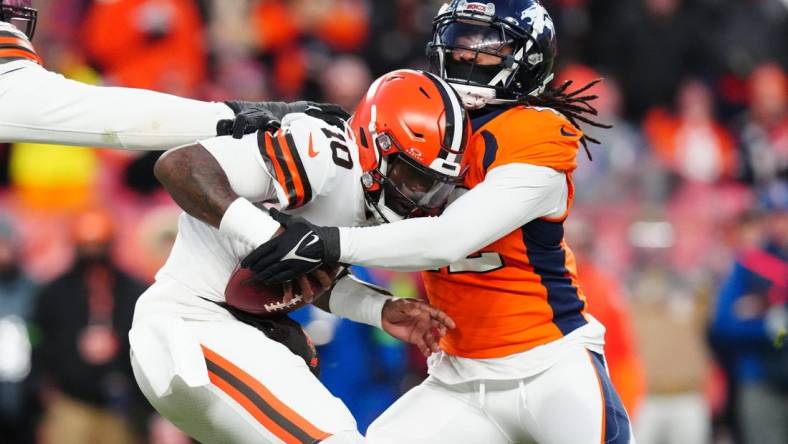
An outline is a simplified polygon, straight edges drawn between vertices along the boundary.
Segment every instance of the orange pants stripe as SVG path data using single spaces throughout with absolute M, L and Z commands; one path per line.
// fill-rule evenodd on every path
M 319 442 L 332 435 L 321 430 L 286 405 L 259 381 L 232 363 L 203 345 L 201 345 L 208 369 L 210 381 L 217 387 L 237 402 L 269 431 L 288 444 L 303 444 Z

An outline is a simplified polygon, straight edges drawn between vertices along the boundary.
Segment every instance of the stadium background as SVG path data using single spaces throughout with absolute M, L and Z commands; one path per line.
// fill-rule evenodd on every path
M 788 123 L 788 2 L 780 0 L 556 0 L 544 2 L 557 25 L 559 49 L 557 76 L 581 84 L 600 76 L 606 81 L 595 89 L 602 120 L 616 125 L 610 132 L 590 131 L 604 142 L 592 148 L 593 163 L 581 155 L 576 177 L 577 198 L 567 237 L 580 258 L 580 277 L 592 312 L 608 326 L 608 355 L 613 379 L 634 418 L 660 434 L 684 427 L 709 427 L 717 443 L 743 442 L 740 429 L 752 417 L 769 417 L 752 409 L 763 408 L 787 417 L 785 349 L 771 347 L 767 320 L 786 299 Z M 338 103 L 350 110 L 375 76 L 399 67 L 422 67 L 431 21 L 441 2 L 410 0 L 371 1 L 363 0 L 59 0 L 33 2 L 41 10 L 35 45 L 49 69 L 84 82 L 147 88 L 202 99 L 293 100 L 303 98 Z M 21 311 L 34 355 L 37 348 L 35 314 L 45 295 L 40 289 L 72 266 L 79 215 L 99 210 L 112 218 L 115 262 L 125 271 L 147 283 L 164 260 L 175 235 L 178 210 L 150 173 L 158 154 L 19 144 L 0 146 L 0 327 L 12 326 L 5 295 L 8 263 L 17 263 L 34 284 Z M 307 309 L 297 314 L 321 346 L 324 382 L 355 414 L 362 431 L 393 400 L 424 377 L 425 363 L 418 353 L 377 331 Z M 0 395 L 0 413 L 35 420 L 45 418 L 59 391 L 45 376 L 61 369 L 41 367 L 15 374 L 6 367 L 21 342 L 9 340 L 9 328 L 0 328 Z M 399 295 L 418 297 L 423 292 L 417 275 L 358 270 Z M 151 442 L 183 442 L 158 421 L 134 414 L 134 423 Z M 773 408 L 747 390 L 755 386 L 777 393 L 775 384 L 784 384 Z M 9 387 L 20 387 L 34 399 L 20 403 Z M 98 405 L 99 410 L 129 413 L 124 406 Z M 110 436 L 96 442 L 117 442 Z

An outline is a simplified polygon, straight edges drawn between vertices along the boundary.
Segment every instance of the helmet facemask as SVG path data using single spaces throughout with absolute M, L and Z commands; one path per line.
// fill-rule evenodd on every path
M 552 79 L 552 65 L 555 52 L 552 23 L 548 15 L 538 16 L 541 22 L 520 26 L 518 20 L 502 19 L 496 16 L 456 11 L 439 13 L 434 22 L 432 41 L 427 45 L 428 71 L 440 76 L 451 84 L 461 96 L 466 107 L 472 109 L 491 104 L 519 101 L 527 96 L 541 94 Z
M 392 133 L 375 134 L 375 146 L 382 152 L 390 151 L 393 146 L 396 151 L 381 158 L 379 166 L 362 176 L 362 185 L 365 191 L 365 197 L 369 206 L 378 222 L 387 223 L 414 217 L 437 216 L 443 211 L 450 195 L 457 185 L 461 183 L 464 172 L 456 177 L 445 175 L 425 166 L 408 155 L 399 144 Z
M 0 2 L 0 20 L 11 24 L 26 34 L 28 38 L 32 40 L 35 32 L 37 21 L 37 10 L 31 7 L 29 1 L 15 1 L 5 0 Z

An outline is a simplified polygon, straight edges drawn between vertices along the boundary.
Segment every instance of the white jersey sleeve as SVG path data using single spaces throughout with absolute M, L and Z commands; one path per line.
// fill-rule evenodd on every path
M 504 236 L 513 230 L 536 218 L 563 215 L 567 204 L 568 187 L 565 174 L 546 167 L 517 163 L 502 166 L 492 169 L 481 183 L 450 204 L 440 217 L 410 219 L 374 227 L 340 228 L 341 255 L 340 262 L 395 270 L 416 271 L 443 267 L 459 260 Z
M 118 148 L 134 150 L 162 150 L 215 136 L 217 122 L 222 119 L 231 119 L 235 114 L 223 103 L 203 102 L 151 91 L 126 88 L 93 86 L 70 80 L 45 69 L 33 61 L 25 59 L 6 61 L 0 56 L 0 142 L 30 142 Z M 0 33 L 12 31 L 0 27 Z
M 352 226 L 365 222 L 365 210 L 357 152 L 351 138 L 321 120 L 301 114 L 285 116 L 281 130 L 274 134 L 263 132 L 246 136 L 240 140 L 224 137 L 208 139 L 200 142 L 215 158 L 227 175 L 231 186 L 237 194 L 251 201 L 278 200 L 286 212 L 302 216 L 319 225 Z M 180 220 L 178 236 L 167 261 L 157 275 L 158 281 L 173 280 L 190 289 L 195 295 L 215 301 L 224 301 L 224 289 L 230 277 L 242 259 L 258 244 L 217 229 L 183 213 Z M 350 157 L 333 160 L 347 152 Z
M 350 154 L 350 144 L 343 132 L 321 120 L 301 113 L 294 113 L 283 117 L 281 128 L 275 134 L 261 132 L 257 139 L 260 160 L 274 180 L 273 184 L 282 210 L 293 210 L 303 207 L 318 196 L 330 194 L 337 186 L 338 169 L 342 167 L 342 162 L 335 160 L 338 155 L 347 155 L 347 169 L 352 170 L 353 163 Z
M 217 161 L 227 176 L 229 184 L 235 193 L 253 202 L 269 201 L 277 197 L 273 184 L 273 178 L 262 161 L 258 147 L 259 134 L 249 134 L 240 139 L 235 139 L 230 136 L 224 136 L 203 140 L 199 142 Z

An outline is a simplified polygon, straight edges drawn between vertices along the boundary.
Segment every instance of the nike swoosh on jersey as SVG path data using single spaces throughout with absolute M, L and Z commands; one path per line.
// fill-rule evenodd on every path
M 309 136 L 308 145 L 308 155 L 312 158 L 316 157 L 319 153 L 319 151 L 314 151 L 313 140 L 312 134 L 310 132 Z
M 568 132 L 564 126 L 562 126 L 560 130 L 560 131 L 563 136 L 570 137 L 576 137 L 577 135 L 576 133 L 569 131 Z

